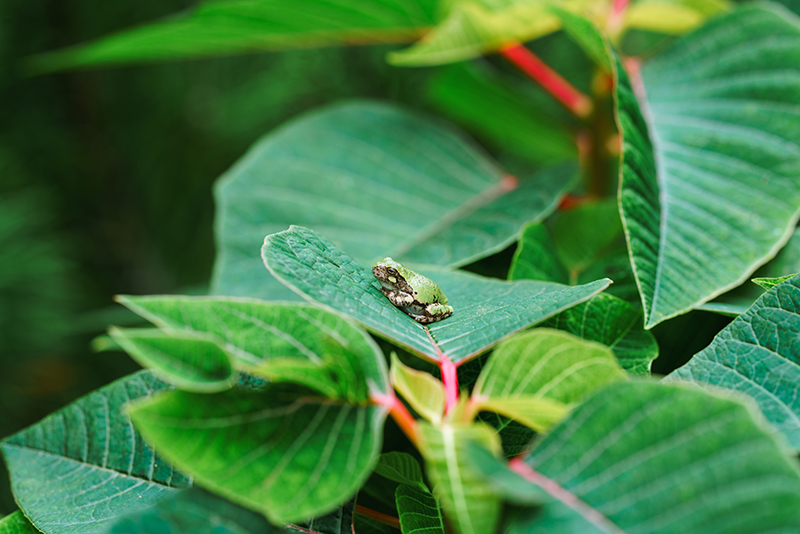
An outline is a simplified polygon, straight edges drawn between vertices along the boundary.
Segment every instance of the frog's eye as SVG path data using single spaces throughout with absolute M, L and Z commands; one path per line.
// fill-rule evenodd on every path
M 391 267 L 387 267 L 387 272 L 391 275 L 397 275 L 397 272 L 395 268 Z

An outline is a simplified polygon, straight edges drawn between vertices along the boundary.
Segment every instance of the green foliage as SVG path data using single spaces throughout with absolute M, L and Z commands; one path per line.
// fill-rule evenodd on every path
M 372 103 L 352 103 L 334 107 L 303 117 L 257 143 L 248 154 L 221 179 L 216 191 L 220 209 L 218 231 L 221 244 L 212 287 L 214 293 L 282 300 L 297 298 L 263 270 L 253 243 L 261 242 L 265 234 L 277 232 L 295 224 L 324 229 L 324 234 L 358 261 L 368 265 L 388 255 L 401 262 L 454 266 L 466 264 L 507 247 L 525 221 L 546 217 L 574 178 L 575 167 L 569 164 L 515 180 L 503 178 L 501 169 L 453 130 L 396 107 Z
M 456 362 L 465 361 L 482 353 L 506 336 L 545 319 L 566 308 L 586 300 L 606 287 L 610 281 L 601 280 L 581 286 L 569 287 L 551 283 L 529 281 L 505 282 L 457 271 L 437 270 L 420 270 L 423 274 L 436 282 L 446 294 L 455 311 L 450 318 L 423 327 L 392 305 L 380 292 L 373 277 L 344 252 L 329 241 L 302 227 L 293 228 L 267 237 L 262 252 L 264 263 L 276 277 L 310 300 L 345 313 L 373 332 L 433 361 L 439 360 L 437 347 Z
M 39 72 L 71 67 L 305 47 L 417 41 L 405 50 L 382 48 L 358 56 L 406 66 L 469 61 L 430 72 L 372 66 L 364 75 L 350 53 L 296 52 L 273 56 L 297 77 L 270 71 L 200 107 L 227 109 L 206 130 L 251 140 L 257 124 L 274 124 L 308 107 L 303 95 L 316 74 L 360 89 L 321 90 L 315 102 L 332 101 L 338 95 L 391 96 L 390 102 L 350 101 L 305 114 L 266 135 L 224 174 L 217 188 L 217 254 L 210 296 L 120 296 L 118 301 L 157 328 L 111 328 L 106 341 L 149 369 L 113 383 L 1 442 L 19 511 L 0 521 L 0 532 L 91 533 L 202 533 L 429 534 L 564 533 L 794 532 L 799 529 L 800 469 L 780 440 L 798 449 L 797 363 L 800 300 L 797 225 L 800 201 L 797 99 L 800 23 L 788 10 L 766 4 L 733 7 L 723 0 L 555 1 L 302 0 L 288 6 L 272 0 L 210 0 L 177 17 L 32 59 Z M 390 303 L 369 267 L 385 255 L 400 260 L 439 284 L 455 313 L 424 326 Z M 717 338 L 686 365 L 681 343 L 711 324 Z M 698 308 L 739 315 L 729 326 L 671 318 Z M 649 374 L 660 348 L 650 329 L 656 325 L 662 357 L 656 370 L 693 386 L 629 378 Z M 423 291 L 392 281 L 413 309 L 428 304 Z M 431 113 L 445 114 L 487 145 L 489 152 Z M 19 213 L 0 220 L 0 242 L 14 233 Z M 287 57 L 315 57 L 305 79 Z M 624 40 L 624 48 L 648 51 L 627 59 L 615 46 Z M 15 277 L 0 274 L 0 289 L 15 286 Z M 136 326 L 130 314 L 117 324 Z
M 785 435 L 789 443 L 795 448 L 800 448 L 800 406 L 797 399 L 797 385 L 800 381 L 800 356 L 797 349 L 797 333 L 800 328 L 800 276 L 794 276 L 771 289 L 755 302 L 748 311 L 738 317 L 716 337 L 710 346 L 693 357 L 691 361 L 668 376 L 665 381 L 686 381 L 704 383 L 741 392 L 755 399 L 766 419 Z
M 684 312 L 742 283 L 755 269 L 776 254 L 794 232 L 800 203 L 796 149 L 792 141 L 800 121 L 797 111 L 796 73 L 792 69 L 800 50 L 800 28 L 792 15 L 769 7 L 744 7 L 715 19 L 642 67 L 640 80 L 632 80 L 645 99 L 637 104 L 633 88 L 621 69 L 617 93 L 624 150 L 620 201 L 634 268 L 641 292 L 647 328 Z

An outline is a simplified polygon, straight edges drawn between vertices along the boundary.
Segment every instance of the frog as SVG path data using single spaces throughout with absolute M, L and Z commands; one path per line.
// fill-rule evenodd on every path
M 428 324 L 450 317 L 454 310 L 452 306 L 448 305 L 448 299 L 436 283 L 430 279 L 412 270 L 389 257 L 386 257 L 374 264 L 372 270 L 374 277 L 381 283 L 380 292 L 387 297 L 392 304 L 421 324 Z

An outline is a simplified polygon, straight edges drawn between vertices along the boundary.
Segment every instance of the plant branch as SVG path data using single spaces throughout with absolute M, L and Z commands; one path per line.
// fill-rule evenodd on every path
M 385 514 L 357 504 L 354 511 L 358 514 L 395 528 L 400 529 L 400 522 L 398 518 Z
M 458 384 L 457 369 L 455 364 L 440 348 L 434 339 L 427 326 L 422 326 L 435 350 L 439 359 L 439 364 L 442 377 L 442 381 L 445 389 L 445 415 L 457 404 L 458 398 Z
M 593 106 L 591 100 L 545 63 L 532 52 L 519 42 L 511 42 L 500 49 L 500 53 L 510 62 L 529 77 L 540 85 L 570 112 L 581 118 L 586 118 L 591 114 Z
M 631 0 L 613 0 L 609 14 L 606 23 L 606 32 L 611 38 L 615 43 L 619 38 L 623 25 L 627 8 Z
M 385 394 L 373 391 L 370 395 L 370 399 L 374 403 L 388 408 L 389 413 L 404 433 L 415 446 L 418 444 L 418 437 L 417 422 L 400 399 L 393 394 Z

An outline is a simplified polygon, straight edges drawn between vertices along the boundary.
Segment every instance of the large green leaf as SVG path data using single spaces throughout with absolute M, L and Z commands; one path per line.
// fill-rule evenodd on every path
M 405 485 L 427 490 L 419 463 L 413 456 L 407 453 L 397 452 L 390 452 L 381 455 L 375 469 L 375 473 L 395 482 Z
M 121 409 L 131 400 L 149 396 L 168 387 L 148 372 L 140 372 L 117 381 L 82 398 L 38 423 L 4 440 L 0 446 L 10 473 L 12 489 L 20 507 L 37 528 L 49 534 L 86 534 L 101 532 L 119 516 L 147 508 L 177 488 L 189 486 L 190 481 L 157 456 L 142 440 Z
M 658 344 L 652 333 L 643 329 L 642 310 L 616 297 L 606 294 L 600 294 L 586 302 L 569 309 L 542 324 L 568 332 L 584 339 L 601 343 L 611 349 L 624 369 L 633 374 L 648 375 L 653 361 L 659 354 Z
M 37 56 L 31 63 L 35 71 L 40 72 L 102 64 L 115 64 L 246 53 L 261 50 L 276 50 L 330 45 L 411 42 L 435 22 L 436 1 L 430 0 L 360 0 L 357 5 L 345 0 L 294 0 L 288 3 L 280 0 L 217 0 L 200 3 L 192 12 L 111 36 L 89 44 Z
M 689 310 L 742 283 L 759 266 L 775 255 L 791 236 L 800 214 L 800 149 L 795 141 L 800 133 L 800 73 L 795 67 L 800 56 L 800 28 L 793 14 L 773 6 L 746 6 L 714 19 L 641 67 L 641 80 L 633 79 L 641 98 L 638 103 L 625 73 L 620 68 L 617 96 L 619 126 L 624 139 L 620 201 L 635 273 L 642 297 L 647 328 Z
M 276 526 L 270 523 L 261 515 L 234 504 L 220 497 L 197 488 L 193 488 L 175 494 L 160 501 L 154 505 L 139 512 L 122 517 L 107 530 L 108 534 L 173 534 L 178 533 L 207 534 L 296 534 L 301 531 L 310 534 L 351 534 L 351 527 L 354 505 L 352 500 L 329 515 L 292 525 Z
M 499 452 L 500 446 L 496 433 L 488 426 L 481 424 L 467 425 L 450 423 L 435 427 L 423 422 L 419 426 L 420 434 L 420 451 L 426 459 L 426 469 L 449 522 L 459 534 L 483 534 L 494 532 L 498 521 L 500 509 L 500 501 L 497 495 L 481 478 L 481 473 L 472 465 L 468 452 L 471 443 L 495 453 Z
M 745 312 L 764 292 L 760 286 L 749 280 L 738 287 L 722 295 L 717 298 L 698 307 L 698 309 L 716 312 L 728 315 L 738 315 Z M 800 272 L 800 229 L 796 229 L 786 246 L 770 261 L 753 273 L 753 277 L 769 278 L 778 277 Z
M 123 517 L 118 520 L 107 530 L 108 534 L 168 534 L 181 533 L 204 534 L 285 534 L 298 531 L 273 526 L 263 516 L 196 488 L 192 488 L 163 499 L 153 506 Z
M 0 534 L 37 534 L 40 532 L 35 528 L 34 528 L 21 512 L 17 511 L 0 519 Z
M 800 331 L 800 276 L 796 276 L 765 293 L 748 311 L 738 317 L 717 336 L 708 348 L 694 356 L 687 364 L 667 376 L 666 381 L 692 381 L 739 391 L 755 399 L 767 419 L 786 436 L 792 446 L 800 450 L 800 343 L 797 336 Z
M 515 500 L 540 502 L 544 492 L 550 495 L 551 503 L 518 521 L 508 532 L 619 533 L 680 534 L 689 532 L 744 534 L 759 532 L 794 532 L 800 529 L 800 478 L 796 463 L 765 429 L 751 407 L 731 399 L 712 395 L 695 388 L 677 387 L 648 382 L 626 382 L 607 388 L 588 400 L 536 444 L 528 457 L 511 463 L 519 478 L 499 468 L 495 459 L 485 454 L 473 455 L 476 465 L 492 480 L 494 489 L 512 494 Z M 566 513 L 584 522 L 580 528 L 556 528 Z
M 174 333 L 170 335 L 155 329 L 128 329 L 110 328 L 109 333 L 113 340 L 143 366 L 150 369 L 163 380 L 182 389 L 199 392 L 213 392 L 229 389 L 236 382 L 236 376 L 229 356 L 214 342 L 188 335 Z
M 396 491 L 396 499 L 402 534 L 445 534 L 445 525 L 441 510 L 434 496 L 426 489 L 401 484 Z
M 515 336 L 498 345 L 488 363 L 483 369 L 473 390 L 471 402 L 482 409 L 494 411 L 515 419 L 539 431 L 544 431 L 564 416 L 571 404 L 577 403 L 599 387 L 617 381 L 626 380 L 626 376 L 611 350 L 601 344 L 583 340 L 565 332 L 547 329 L 536 329 Z
M 593 10 L 599 14 L 606 7 L 603 2 L 596 0 L 558 0 L 554 2 L 544 1 L 504 0 L 464 0 L 445 3 L 450 7 L 446 17 L 417 43 L 408 49 L 390 54 L 389 63 L 406 66 L 434 65 L 471 59 L 499 49 L 510 42 L 530 40 L 556 31 L 560 26 L 560 18 L 550 11 L 550 4 L 557 3 L 576 11 Z
M 603 290 L 611 281 L 601 280 L 581 286 L 570 287 L 546 282 L 529 281 L 507 282 L 456 271 L 436 270 L 421 271 L 441 287 L 455 311 L 451 317 L 424 327 L 392 305 L 378 290 L 378 284 L 370 272 L 362 268 L 349 256 L 326 239 L 303 227 L 293 227 L 288 230 L 267 236 L 262 251 L 263 261 L 275 276 L 307 298 L 347 314 L 370 330 L 415 352 L 425 358 L 436 361 L 440 358 L 432 341 L 452 360 L 457 363 L 468 360 L 491 347 L 503 338 L 585 300 Z
M 340 315 L 306 304 L 274 303 L 242 298 L 166 296 L 119 296 L 118 301 L 171 334 L 180 337 L 190 335 L 205 340 L 215 340 L 222 349 L 235 357 L 235 366 L 239 369 L 275 381 L 293 382 L 306 385 L 332 398 L 346 399 L 354 403 L 368 401 L 370 383 L 385 395 L 390 389 L 384 354 L 367 333 Z
M 288 388 L 278 384 L 269 384 L 259 391 L 238 389 L 211 395 L 202 395 L 179 391 L 173 391 L 133 405 L 129 414 L 139 430 L 169 460 L 194 476 L 196 482 L 237 503 L 261 512 L 275 523 L 291 523 L 329 512 L 351 498 L 371 473 L 380 451 L 385 409 L 375 406 L 332 401 L 297 386 Z
M 374 103 L 348 103 L 312 113 L 296 120 L 264 138 L 217 183 L 216 195 L 218 206 L 217 232 L 218 256 L 212 287 L 214 293 L 264 298 L 272 300 L 298 298 L 265 272 L 258 259 L 258 248 L 264 236 L 296 223 L 321 231 L 364 265 L 388 255 L 399 261 L 441 265 L 463 265 L 502 249 L 515 240 L 519 229 L 527 220 L 540 220 L 550 213 L 576 173 L 572 164 L 546 170 L 526 179 L 507 177 L 474 146 L 446 125 L 432 122 L 397 107 Z

